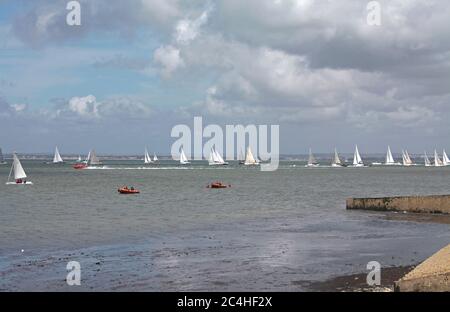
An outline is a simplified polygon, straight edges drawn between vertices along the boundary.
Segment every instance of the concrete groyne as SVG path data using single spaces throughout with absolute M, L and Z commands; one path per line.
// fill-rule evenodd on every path
M 450 214 L 450 195 L 434 195 L 430 196 L 407 196 L 391 197 L 369 198 L 351 198 L 347 199 L 346 204 L 347 209 L 352 210 L 363 210 L 386 211 L 402 211 L 417 213 L 429 213 Z
M 450 292 L 450 245 L 448 245 L 426 260 L 409 273 L 407 274 L 401 279 L 395 283 L 395 291 L 406 292 Z

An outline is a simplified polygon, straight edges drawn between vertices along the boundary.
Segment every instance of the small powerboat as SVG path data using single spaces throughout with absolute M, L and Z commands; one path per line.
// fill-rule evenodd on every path
M 216 181 L 218 182 L 214 182 L 208 185 L 207 188 L 216 189 L 222 189 L 231 187 L 231 185 L 227 185 L 222 183 L 223 182 Z
M 86 169 L 88 167 L 87 164 L 83 163 L 78 163 L 74 165 L 73 164 L 73 168 L 77 170 Z
M 120 194 L 140 194 L 140 191 L 133 188 L 134 187 L 128 188 L 126 185 L 125 187 L 119 188 L 118 191 Z

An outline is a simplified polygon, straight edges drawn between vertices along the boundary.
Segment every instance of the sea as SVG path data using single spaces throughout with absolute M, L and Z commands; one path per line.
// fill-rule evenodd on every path
M 50 165 L 40 161 L 24 160 L 22 164 L 34 186 L 6 186 L 10 166 L 0 166 L 0 291 L 308 291 L 311 284 L 344 275 L 368 272 L 367 262 L 378 261 L 382 268 L 417 264 L 450 242 L 450 224 L 418 221 L 402 217 L 402 213 L 391 213 L 347 211 L 344 205 L 348 197 L 446 194 L 450 193 L 450 168 L 402 167 L 335 168 L 326 167 L 306 168 L 303 161 L 281 161 L 278 171 L 262 172 L 256 167 L 246 167 L 232 161 L 229 166 L 211 167 L 205 162 L 194 162 L 186 167 L 165 159 L 156 165 L 144 165 L 138 160 L 109 160 L 100 168 L 74 170 L 70 164 Z M 80 264 L 80 285 L 68 285 L 67 276 L 73 267 L 67 264 L 74 261 Z M 141 190 L 139 195 L 120 195 L 117 190 L 125 185 Z M 230 185 L 228 189 L 208 189 L 206 185 L 217 180 Z

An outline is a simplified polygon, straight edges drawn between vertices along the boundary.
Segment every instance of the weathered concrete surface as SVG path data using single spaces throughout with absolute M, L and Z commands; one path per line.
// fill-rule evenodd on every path
M 373 210 L 378 211 L 404 211 L 418 213 L 433 213 L 450 214 L 450 195 L 436 195 L 432 196 L 421 196 L 399 197 L 368 198 L 349 198 L 346 203 L 347 209 Z
M 414 270 L 407 274 L 401 279 L 395 283 L 395 291 L 408 292 L 450 292 L 450 244 L 448 246 L 442 249 L 419 265 Z

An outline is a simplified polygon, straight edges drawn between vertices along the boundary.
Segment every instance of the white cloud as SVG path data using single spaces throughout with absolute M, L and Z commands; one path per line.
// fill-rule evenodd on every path
M 157 49 L 154 53 L 153 57 L 154 61 L 162 67 L 162 73 L 164 77 L 170 77 L 173 72 L 184 65 L 184 62 L 180 55 L 180 50 L 171 45 L 166 45 L 168 46 L 163 46 Z

